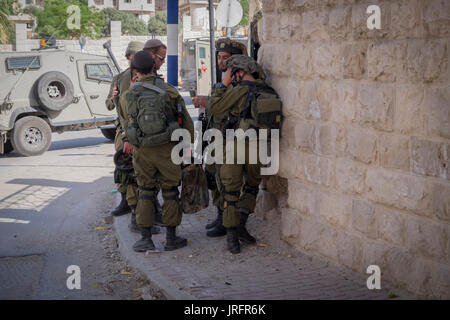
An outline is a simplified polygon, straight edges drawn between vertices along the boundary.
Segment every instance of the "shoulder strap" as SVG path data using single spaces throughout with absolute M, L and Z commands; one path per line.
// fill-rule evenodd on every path
M 136 82 L 130 87 L 133 88 L 137 86 L 141 86 L 150 90 L 156 91 L 157 92 L 161 95 L 165 95 L 166 93 L 166 91 L 154 85 L 147 83 L 141 82 L 137 81 L 139 82 Z

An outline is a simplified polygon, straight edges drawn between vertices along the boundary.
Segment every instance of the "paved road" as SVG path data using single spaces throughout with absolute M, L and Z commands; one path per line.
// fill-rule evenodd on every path
M 115 253 L 106 250 L 108 245 L 107 233 L 101 234 L 108 228 L 104 219 L 113 205 L 113 196 L 109 193 L 114 186 L 112 178 L 113 166 L 113 144 L 103 137 L 98 129 L 79 132 L 69 132 L 59 135 L 53 133 L 53 142 L 48 152 L 38 157 L 21 157 L 14 152 L 0 158 L 0 299 L 62 299 L 66 298 L 99 299 L 122 299 L 133 298 L 132 288 L 115 290 L 110 282 L 130 279 L 128 275 L 114 278 L 115 268 L 120 268 L 119 263 L 110 257 Z M 81 270 L 81 290 L 68 290 L 66 283 L 68 276 L 66 270 L 69 265 L 78 265 Z

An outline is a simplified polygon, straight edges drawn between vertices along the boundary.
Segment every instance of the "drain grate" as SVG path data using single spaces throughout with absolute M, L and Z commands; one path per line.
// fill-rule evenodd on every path
M 42 255 L 26 255 L 28 256 L 8 257 L 0 257 L 0 299 L 33 299 L 36 295 L 39 285 L 40 276 L 43 266 L 44 261 Z

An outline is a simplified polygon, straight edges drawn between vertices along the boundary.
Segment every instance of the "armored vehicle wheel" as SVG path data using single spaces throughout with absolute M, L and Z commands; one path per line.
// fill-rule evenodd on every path
M 64 74 L 60 72 L 56 71 L 52 71 L 44 74 L 37 80 L 36 87 L 36 97 L 42 107 L 52 111 L 60 111 L 72 103 L 74 96 L 74 90 L 73 85 L 70 79 Z
M 108 140 L 114 141 L 115 139 L 116 132 L 116 128 L 104 128 L 106 129 L 101 129 L 101 131 L 105 138 L 110 139 Z
M 28 116 L 18 120 L 13 128 L 11 136 L 11 142 L 14 149 L 22 156 L 30 156 L 39 155 L 48 150 L 51 142 L 51 131 L 50 127 L 45 120 L 35 116 Z

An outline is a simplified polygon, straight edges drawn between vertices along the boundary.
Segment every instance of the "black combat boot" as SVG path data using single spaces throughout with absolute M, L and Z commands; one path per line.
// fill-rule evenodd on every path
M 180 237 L 176 236 L 176 227 L 167 226 L 166 229 L 166 239 L 165 250 L 168 251 L 177 250 L 175 249 L 181 248 L 187 245 L 187 239 Z
M 140 229 L 142 237 L 141 239 L 136 242 L 133 246 L 133 250 L 137 252 L 144 252 L 148 250 L 155 250 L 155 246 L 152 240 L 152 236 L 151 227 L 141 227 Z
M 132 210 L 131 209 L 128 205 L 126 198 L 126 193 L 121 193 L 121 201 L 119 205 L 112 211 L 111 210 L 111 215 L 116 216 L 120 216 L 128 213 Z
M 245 226 L 248 219 L 249 214 L 247 210 L 243 209 L 240 209 L 240 224 L 237 228 L 237 232 L 239 240 L 247 244 L 254 244 L 256 243 L 256 239 L 251 235 L 250 235 Z
M 221 210 L 218 210 L 218 213 L 216 219 L 210 223 L 205 226 L 205 229 L 211 229 L 215 227 L 221 222 L 221 218 L 222 214 Z
M 223 225 L 223 211 L 219 210 L 218 216 L 217 221 L 218 219 L 218 223 L 211 229 L 207 231 L 207 236 L 210 237 L 218 237 L 225 236 L 227 232 L 226 231 L 225 227 Z
M 237 228 L 228 228 L 226 229 L 227 235 L 227 247 L 230 252 L 234 254 L 240 253 L 240 245 L 237 233 Z

